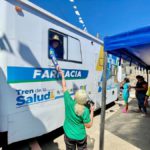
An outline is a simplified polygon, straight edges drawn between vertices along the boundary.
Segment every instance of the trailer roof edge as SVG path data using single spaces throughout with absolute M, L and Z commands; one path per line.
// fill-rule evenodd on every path
M 73 29 L 74 30 L 78 31 L 78 32 L 83 34 L 92 39 L 101 44 L 103 44 L 103 41 L 99 39 L 88 33 L 86 33 L 86 32 L 71 24 L 66 21 L 65 21 L 62 19 L 56 16 L 40 7 L 36 5 L 29 1 L 25 0 L 17 0 L 17 2 L 19 2 L 31 7 L 32 8 L 40 12 L 41 13 L 42 13 L 47 16 L 65 25 Z

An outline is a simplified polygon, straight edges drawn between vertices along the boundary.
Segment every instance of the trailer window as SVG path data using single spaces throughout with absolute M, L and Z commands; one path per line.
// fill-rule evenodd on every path
M 49 32 L 49 40 L 48 45 L 49 43 L 48 48 L 49 46 L 48 50 L 48 54 L 49 58 L 51 58 L 50 55 L 50 48 L 52 47 L 54 49 L 54 53 L 55 53 L 57 59 L 60 60 L 69 61 L 77 63 L 82 63 L 82 57 L 80 41 L 77 39 L 60 32 L 52 29 L 50 29 Z M 59 41 L 59 46 L 56 48 L 54 48 L 53 41 L 55 39 L 57 39 L 55 38 L 59 39 L 60 43 Z
M 71 61 L 82 62 L 82 58 L 81 51 L 80 41 L 79 40 L 72 37 L 68 37 L 68 60 Z
M 115 65 L 111 65 L 111 75 L 113 76 L 117 76 L 117 66 Z
M 53 30 L 49 30 L 49 46 L 48 50 L 50 50 L 51 47 L 53 47 L 55 51 L 56 58 L 59 60 L 66 60 L 67 58 L 67 37 L 66 35 Z M 59 44 L 58 47 L 54 48 L 53 43 L 54 43 L 53 41 L 55 40 L 59 40 Z M 49 57 L 50 59 L 50 56 Z

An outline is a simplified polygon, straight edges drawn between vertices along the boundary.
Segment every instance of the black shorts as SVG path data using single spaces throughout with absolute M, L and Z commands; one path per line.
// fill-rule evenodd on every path
M 76 150 L 76 146 L 78 150 L 87 150 L 87 137 L 82 140 L 75 140 L 68 138 L 64 133 L 64 139 L 66 146 L 66 150 Z

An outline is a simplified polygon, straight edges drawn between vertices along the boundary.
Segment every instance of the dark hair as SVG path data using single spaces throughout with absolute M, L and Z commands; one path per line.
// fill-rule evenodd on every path
M 142 76 L 138 75 L 137 74 L 136 79 L 141 79 Z
M 124 78 L 124 80 L 127 84 L 128 83 L 131 81 L 127 78 Z
M 143 81 L 145 80 L 143 76 L 142 75 L 140 79 Z
M 143 76 L 137 75 L 136 77 L 137 81 L 139 79 L 143 81 L 145 80 Z

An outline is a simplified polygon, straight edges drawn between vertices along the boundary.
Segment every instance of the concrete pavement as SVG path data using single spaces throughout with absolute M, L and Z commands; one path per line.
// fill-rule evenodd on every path
M 147 117 L 144 117 L 142 113 L 138 113 L 136 112 L 137 108 L 137 104 L 136 100 L 132 100 L 130 103 L 129 108 L 129 112 L 126 114 L 122 113 L 121 110 L 118 111 L 112 116 L 106 120 L 106 130 L 110 132 L 114 135 L 129 143 L 142 150 L 150 150 L 150 117 L 149 113 Z M 150 112 L 150 110 L 148 107 L 148 111 Z

